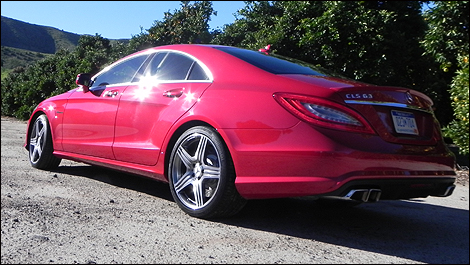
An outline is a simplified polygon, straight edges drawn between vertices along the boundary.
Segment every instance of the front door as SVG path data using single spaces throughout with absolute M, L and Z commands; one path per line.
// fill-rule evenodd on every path
M 92 88 L 89 92 L 83 93 L 79 88 L 69 97 L 63 119 L 63 147 L 64 151 L 74 153 L 104 158 L 115 159 L 112 150 L 112 146 L 114 135 L 114 128 L 117 109 L 122 90 L 127 86 L 112 86 L 110 87 L 103 86 Z

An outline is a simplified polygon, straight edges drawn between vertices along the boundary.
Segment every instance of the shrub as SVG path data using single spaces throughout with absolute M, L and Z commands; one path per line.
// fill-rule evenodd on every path
M 454 110 L 454 118 L 449 125 L 443 128 L 444 136 L 450 138 L 454 143 L 460 147 L 460 152 L 463 154 L 469 154 L 469 70 L 468 53 L 464 56 L 459 56 L 459 63 L 460 69 L 456 72 L 456 76 L 453 79 L 450 90 L 452 101 L 452 106 Z

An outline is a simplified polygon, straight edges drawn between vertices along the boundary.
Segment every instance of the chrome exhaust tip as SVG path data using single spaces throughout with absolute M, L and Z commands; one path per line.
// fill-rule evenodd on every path
M 369 196 L 368 201 L 371 202 L 375 202 L 379 201 L 382 191 L 379 189 L 370 189 L 369 192 Z
M 445 191 L 442 195 L 439 196 L 443 197 L 446 197 L 451 195 L 455 189 L 456 186 L 455 185 L 451 185 L 447 187 Z
M 381 190 L 379 189 L 352 189 L 354 190 L 350 190 L 345 196 L 342 197 L 344 198 L 352 200 L 356 200 L 364 202 L 377 202 L 380 198 L 381 194 Z
M 343 197 L 347 199 L 362 201 L 365 202 L 367 198 L 367 189 L 352 189 L 354 190 L 351 190 Z

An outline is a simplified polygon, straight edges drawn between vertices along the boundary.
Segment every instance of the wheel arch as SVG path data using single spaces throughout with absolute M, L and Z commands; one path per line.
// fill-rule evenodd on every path
M 172 150 L 178 139 L 184 132 L 191 128 L 198 126 L 202 126 L 209 127 L 215 130 L 219 136 L 220 136 L 227 154 L 229 159 L 232 164 L 234 163 L 230 150 L 227 143 L 227 139 L 222 135 L 220 134 L 219 130 L 215 127 L 207 122 L 200 120 L 191 120 L 182 124 L 174 131 L 169 140 L 164 150 L 164 175 L 168 182 L 169 181 L 168 172 L 169 162 Z
M 30 118 L 28 124 L 25 141 L 25 146 L 24 144 L 25 149 L 29 151 L 29 146 L 30 148 L 29 142 L 29 138 L 31 134 L 32 128 L 34 124 L 34 123 L 39 116 L 44 114 L 47 118 L 49 123 L 50 123 L 46 113 L 42 111 L 38 111 L 34 113 L 33 114 Z M 51 134 L 53 133 L 51 129 Z M 50 124 L 49 125 L 50 127 Z

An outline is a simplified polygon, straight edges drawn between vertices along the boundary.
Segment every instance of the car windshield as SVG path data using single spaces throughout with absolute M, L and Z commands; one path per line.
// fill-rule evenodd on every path
M 333 74 L 321 68 L 305 62 L 295 59 L 283 56 L 272 54 L 266 55 L 265 53 L 243 49 L 231 47 L 216 47 L 216 49 L 220 50 L 225 52 L 249 63 L 257 67 L 274 74 L 300 74 L 305 75 L 328 76 L 337 76 L 337 74 Z

